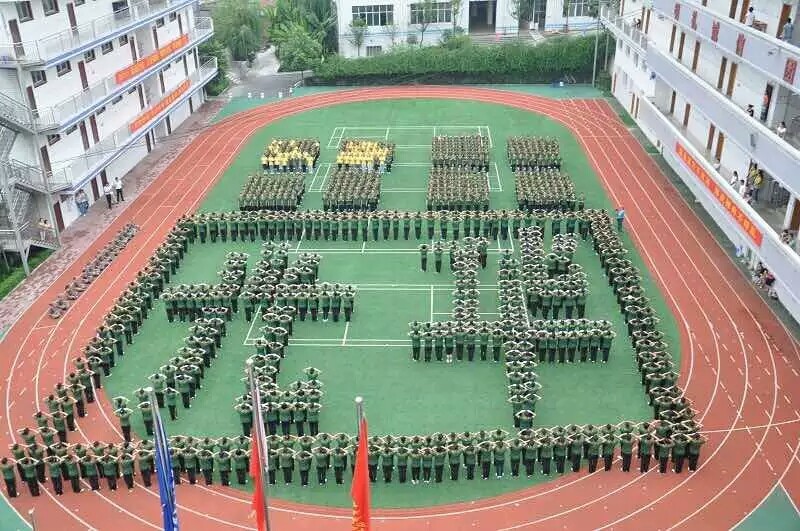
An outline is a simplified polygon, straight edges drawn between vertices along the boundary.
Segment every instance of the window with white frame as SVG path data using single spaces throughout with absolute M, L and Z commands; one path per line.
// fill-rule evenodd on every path
M 368 26 L 385 26 L 393 24 L 393 5 L 387 5 L 352 6 L 352 16 L 354 21 L 359 18 L 363 19 Z
M 572 0 L 572 2 L 567 6 L 568 16 L 573 17 L 587 16 L 591 16 L 590 9 L 591 0 Z
M 107 41 L 101 45 L 101 51 L 103 55 L 107 54 L 112 52 L 114 48 L 113 41 Z
M 374 46 L 367 46 L 366 49 L 366 54 L 368 57 L 373 56 L 380 55 L 382 52 L 382 46 L 376 45 L 372 45 Z
M 66 61 L 56 65 L 56 72 L 58 76 L 61 76 L 71 72 L 71 65 L 70 61 Z
M 92 49 L 85 52 L 84 53 L 84 59 L 87 63 L 95 60 L 96 58 L 96 53 L 94 49 Z
M 32 70 L 31 75 L 34 87 L 41 86 L 47 82 L 46 73 L 44 70 Z
M 434 23 L 450 23 L 452 14 L 451 2 L 433 2 L 430 15 L 430 19 L 425 22 Z M 410 24 L 419 24 L 424 22 L 424 8 L 424 4 L 418 3 L 410 4 Z
M 17 14 L 19 22 L 25 22 L 34 19 L 30 1 L 18 1 L 20 2 L 15 2 Z
M 127 35 L 124 35 L 119 37 L 118 42 L 120 47 L 127 45 L 129 41 L 129 39 Z
M 58 13 L 59 11 L 57 0 L 43 0 L 43 6 L 45 15 L 47 16 Z

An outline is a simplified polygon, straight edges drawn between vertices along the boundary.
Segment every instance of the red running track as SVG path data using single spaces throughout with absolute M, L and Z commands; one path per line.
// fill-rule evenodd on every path
M 399 87 L 344 91 L 286 100 L 236 115 L 204 131 L 13 326 L 0 345 L 0 373 L 9 375 L 0 386 L 4 420 L 3 446 L 16 441 L 16 430 L 28 425 L 42 398 L 70 371 L 71 364 L 124 287 L 135 276 L 181 214 L 193 211 L 253 133 L 275 120 L 315 108 L 357 101 L 416 98 L 460 99 L 500 104 L 545 115 L 568 127 L 583 146 L 609 197 L 626 208 L 629 232 L 680 325 L 682 353 L 682 385 L 698 409 L 709 439 L 698 472 L 679 474 L 603 472 L 573 474 L 536 487 L 472 503 L 403 510 L 375 510 L 374 528 L 384 530 L 444 529 L 599 528 L 732 528 L 782 483 L 798 506 L 800 499 L 800 386 L 798 345 L 609 106 L 602 100 L 557 100 L 496 90 L 459 87 Z M 160 508 L 157 491 L 138 487 L 133 492 L 109 491 L 54 497 L 47 487 L 37 499 L 24 495 L 12 502 L 21 513 L 35 506 L 39 528 L 63 531 L 93 529 L 160 529 Z M 178 486 L 181 522 L 186 529 L 253 529 L 247 495 L 234 489 Z M 46 316 L 48 302 L 126 222 L 142 227 L 134 241 L 58 322 Z M 273 530 L 349 529 L 349 510 L 275 502 L 272 513 Z M 71 434 L 71 442 L 120 439 L 112 412 L 103 395 L 79 423 L 79 432 Z

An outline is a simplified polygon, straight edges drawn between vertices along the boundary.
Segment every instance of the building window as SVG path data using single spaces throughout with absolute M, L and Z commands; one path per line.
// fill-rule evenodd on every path
M 569 17 L 591 16 L 590 9 L 590 5 L 592 2 L 592 0 L 572 0 L 572 3 L 568 5 L 567 9 Z
M 74 4 L 75 6 L 79 6 L 85 4 L 85 0 L 74 0 Z
M 132 86 L 126 93 L 130 95 L 136 93 L 138 89 L 137 86 Z
M 69 135 L 76 131 L 78 126 L 76 125 L 74 125 L 65 130 L 65 135 Z
M 119 38 L 118 42 L 120 47 L 128 45 L 129 39 L 127 35 L 124 35 L 120 37 Z
M 95 115 L 99 115 L 98 116 L 106 111 L 106 107 L 104 106 L 103 106 L 96 111 Z
M 119 103 L 123 100 L 123 96 L 119 96 L 111 100 L 111 104 L 114 105 L 118 104 Z
M 368 26 L 387 26 L 393 24 L 393 5 L 388 5 L 352 6 L 352 12 L 353 20 L 360 18 L 364 20 Z
M 172 65 L 173 64 L 167 64 L 162 70 L 162 72 L 166 72 L 171 69 Z
M 177 13 L 175 12 L 173 12 L 169 14 L 168 18 L 171 23 L 177 19 Z
M 61 138 L 62 137 L 58 134 L 51 134 L 46 137 L 48 145 L 52 145 L 58 142 Z
M 157 28 L 163 27 L 165 23 L 165 21 L 163 17 L 156 19 L 155 24 Z
M 96 54 L 94 50 L 93 49 L 84 53 L 84 59 L 86 63 L 91 62 L 95 60 L 96 58 Z
M 66 61 L 56 65 L 56 72 L 58 76 L 61 76 L 71 72 L 71 65 L 70 61 Z
M 46 76 L 46 72 L 42 70 L 35 70 L 31 71 L 31 75 L 34 87 L 41 86 L 47 82 Z
M 435 23 L 447 23 L 451 22 L 452 9 L 450 2 L 436 2 L 432 4 L 432 10 L 430 20 L 424 21 L 423 4 L 417 3 L 410 4 L 410 24 L 419 24 L 424 22 Z
M 47 16 L 58 13 L 59 11 L 57 0 L 43 0 L 43 6 L 45 15 Z
M 19 22 L 25 22 L 34 19 L 30 1 L 15 2 Z
M 114 47 L 113 48 L 113 44 L 112 40 L 102 44 L 101 47 L 101 51 L 104 55 L 109 53 L 113 51 Z
M 366 53 L 368 57 L 373 56 L 380 55 L 382 52 L 382 47 L 380 46 L 367 46 L 366 49 Z

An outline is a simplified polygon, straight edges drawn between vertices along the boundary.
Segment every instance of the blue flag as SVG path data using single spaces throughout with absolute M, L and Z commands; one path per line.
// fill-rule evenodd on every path
M 164 531 L 179 531 L 179 527 L 174 486 L 174 479 L 171 458 L 168 441 L 158 408 L 153 408 L 155 443 L 155 464 L 161 504 L 162 508 L 163 524 Z

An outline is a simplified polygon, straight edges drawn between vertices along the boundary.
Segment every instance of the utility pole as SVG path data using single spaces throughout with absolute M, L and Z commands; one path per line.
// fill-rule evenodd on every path
M 592 87 L 596 86 L 597 63 L 599 42 L 600 24 L 600 11 L 601 7 L 599 1 L 597 7 L 598 10 L 596 14 L 596 27 L 594 49 L 593 67 L 592 76 Z

